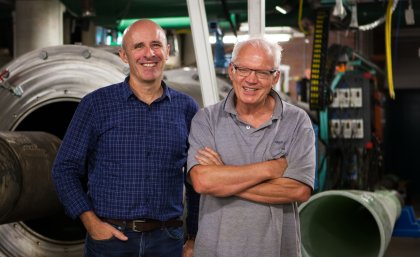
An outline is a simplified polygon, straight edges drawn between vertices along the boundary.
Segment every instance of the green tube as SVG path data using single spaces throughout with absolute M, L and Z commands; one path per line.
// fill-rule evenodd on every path
M 158 24 L 164 29 L 181 29 L 190 28 L 190 19 L 187 15 L 186 17 L 176 17 L 154 18 L 150 18 L 150 20 L 152 20 Z M 127 27 L 139 19 L 124 19 L 119 21 L 117 28 L 118 31 L 124 31 Z M 221 28 L 230 30 L 230 25 L 228 21 L 222 20 L 223 21 L 218 21 L 218 24 Z M 236 25 L 236 21 L 233 16 L 233 21 L 235 27 Z
M 167 29 L 174 29 L 190 27 L 190 21 L 189 17 L 168 17 L 166 18 L 153 18 L 149 19 L 152 20 L 161 26 L 162 28 Z M 119 22 L 117 29 L 120 31 L 124 31 L 127 27 L 139 19 L 124 19 Z
M 370 257 L 374 256 L 381 257 L 383 256 L 390 240 L 395 222 L 401 212 L 401 204 L 395 191 L 377 191 L 373 192 L 354 190 L 331 190 L 316 194 L 299 207 L 299 213 L 301 224 L 302 248 L 303 256 L 308 257 Z

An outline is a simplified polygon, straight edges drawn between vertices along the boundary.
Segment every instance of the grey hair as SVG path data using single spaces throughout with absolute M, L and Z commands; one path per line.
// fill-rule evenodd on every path
M 232 55 L 231 61 L 234 62 L 236 61 L 238 54 L 243 47 L 247 45 L 250 45 L 255 48 L 260 48 L 265 50 L 268 55 L 270 55 L 274 56 L 274 67 L 272 68 L 278 69 L 280 66 L 282 54 L 282 47 L 277 43 L 272 42 L 268 40 L 262 36 L 257 36 L 259 37 L 254 37 L 247 39 L 247 40 L 236 43 L 233 50 Z

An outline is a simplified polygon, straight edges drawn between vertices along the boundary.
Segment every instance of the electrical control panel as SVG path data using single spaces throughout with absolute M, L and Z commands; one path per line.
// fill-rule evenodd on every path
M 372 107 L 371 106 L 371 86 L 369 81 L 360 72 L 348 71 L 342 77 L 332 92 L 332 101 L 328 109 L 329 131 L 329 137 L 333 142 L 342 143 L 342 140 L 358 145 L 361 145 L 365 143 L 370 139 Z
M 363 139 L 364 137 L 364 128 L 363 130 L 364 124 L 363 119 L 331 119 L 330 122 L 330 135 L 332 139 L 342 138 L 345 139 Z

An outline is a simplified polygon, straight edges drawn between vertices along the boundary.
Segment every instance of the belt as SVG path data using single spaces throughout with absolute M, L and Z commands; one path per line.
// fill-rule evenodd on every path
M 170 227 L 180 227 L 183 225 L 183 221 L 179 219 L 173 219 L 166 221 L 153 220 L 149 219 L 139 220 L 120 220 L 103 218 L 102 220 L 105 222 L 115 225 L 124 227 L 132 230 L 136 232 L 146 232 L 158 229 Z

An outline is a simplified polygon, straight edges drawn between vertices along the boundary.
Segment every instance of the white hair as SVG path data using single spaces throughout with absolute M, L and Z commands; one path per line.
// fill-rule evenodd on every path
M 250 45 L 255 48 L 260 48 L 265 50 L 268 55 L 274 56 L 274 67 L 272 68 L 278 69 L 280 66 L 282 54 L 282 47 L 277 43 L 270 41 L 262 36 L 257 36 L 259 37 L 254 37 L 247 39 L 247 40 L 236 43 L 233 50 L 232 55 L 231 61 L 234 62 L 236 61 L 238 54 L 242 48 L 242 47 L 246 45 Z

